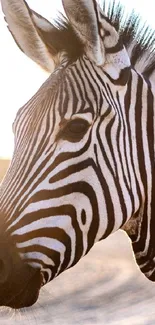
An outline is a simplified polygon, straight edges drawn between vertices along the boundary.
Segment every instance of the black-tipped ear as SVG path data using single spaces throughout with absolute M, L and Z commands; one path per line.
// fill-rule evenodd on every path
M 44 38 L 46 38 L 46 33 L 51 33 L 51 40 L 53 31 L 55 31 L 55 27 L 51 23 L 41 16 L 29 8 L 28 4 L 23 0 L 1 0 L 2 10 L 3 10 L 8 27 L 16 42 L 20 49 L 29 57 L 37 63 L 43 68 L 49 72 L 52 72 L 54 69 L 57 52 L 52 45 L 52 40 L 49 46 L 48 42 Z

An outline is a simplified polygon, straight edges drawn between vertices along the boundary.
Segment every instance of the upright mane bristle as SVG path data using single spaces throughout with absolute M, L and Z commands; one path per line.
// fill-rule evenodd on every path
M 115 28 L 121 36 L 123 43 L 128 51 L 132 66 L 136 68 L 138 72 L 143 74 L 145 78 L 149 78 L 150 75 L 154 72 L 155 68 L 155 33 L 147 23 L 142 21 L 140 15 L 133 10 L 129 15 L 125 14 L 125 7 L 119 3 L 114 0 L 109 1 L 103 0 L 103 9 L 106 15 Z M 56 31 L 56 35 L 55 39 L 56 45 L 56 49 L 61 43 L 61 49 L 67 52 L 71 60 L 73 60 L 80 56 L 83 52 L 83 47 L 78 39 L 78 38 L 68 20 L 62 15 L 55 21 Z
M 106 11 L 106 6 L 107 0 L 103 0 L 103 7 L 107 16 L 110 20 L 113 25 L 119 33 L 121 35 L 123 43 L 128 50 L 132 66 L 136 67 L 136 64 L 138 64 L 138 71 L 143 74 L 147 79 L 155 69 L 155 33 L 149 25 L 141 19 L 140 15 L 133 10 L 127 16 L 125 13 L 125 8 L 120 2 L 118 3 L 114 0 L 110 1 Z M 140 62 L 142 63 L 140 66 Z

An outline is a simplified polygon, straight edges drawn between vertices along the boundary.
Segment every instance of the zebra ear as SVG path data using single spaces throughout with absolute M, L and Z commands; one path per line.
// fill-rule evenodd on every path
M 130 72 L 130 60 L 127 52 L 121 41 L 119 35 L 107 17 L 105 16 L 100 7 L 95 0 L 62 0 L 65 11 L 74 31 L 77 35 L 84 46 L 85 52 L 89 59 L 96 63 L 98 66 L 102 65 L 105 73 L 107 76 L 114 84 L 122 86 L 126 84 L 129 78 Z
M 1 0 L 2 9 L 4 13 L 6 21 L 8 25 L 8 28 L 20 49 L 29 57 L 33 60 L 43 68 L 49 72 L 53 72 L 55 65 L 55 61 L 57 52 L 51 44 L 49 45 L 48 39 L 49 34 L 51 35 L 55 28 L 51 23 L 41 16 L 29 8 L 27 4 L 24 0 Z
M 80 40 L 84 46 L 85 52 L 89 59 L 96 63 L 98 65 L 103 65 L 105 61 L 104 46 L 103 48 L 99 33 L 99 27 L 97 18 L 97 14 L 95 9 L 95 5 L 96 5 L 93 0 L 62 0 L 65 12 L 72 26 L 72 27 Z

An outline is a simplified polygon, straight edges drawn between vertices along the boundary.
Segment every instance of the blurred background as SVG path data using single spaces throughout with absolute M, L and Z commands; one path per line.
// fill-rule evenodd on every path
M 5 325 L 23 325 L 27 324 L 36 325 L 45 325 L 49 324 L 58 325 L 71 325 L 75 324 L 88 325 L 155 325 L 155 285 L 147 280 L 140 272 L 135 263 L 132 253 L 129 240 L 123 232 L 119 231 L 104 241 L 96 244 L 89 254 L 73 268 L 67 271 L 49 284 L 42 291 L 39 301 L 34 307 L 17 312 L 4 308 L 0 308 L 0 324 Z M 6 171 L 13 151 L 13 144 L 12 123 L 18 109 L 30 99 L 47 77 L 47 74 L 28 58 L 23 55 L 17 47 L 7 29 L 0 8 L 0 117 L 0 182 Z M 120 0 L 125 5 L 127 13 L 133 9 L 140 13 L 144 21 L 147 20 L 152 27 L 155 28 L 155 4 L 154 0 L 142 1 L 144 0 Z M 60 0 L 55 1 L 47 0 L 29 0 L 28 3 L 32 8 L 50 20 L 57 16 L 58 10 L 62 11 L 62 5 Z

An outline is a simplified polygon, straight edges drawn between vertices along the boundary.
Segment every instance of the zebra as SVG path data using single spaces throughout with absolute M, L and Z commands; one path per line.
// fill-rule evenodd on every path
M 102 9 L 95 0 L 62 0 L 66 16 L 62 16 L 53 24 L 31 9 L 24 0 L 1 0 L 2 7 L 9 30 L 21 50 L 49 73 L 49 77 L 36 93 L 17 113 L 13 126 L 15 144 L 12 160 L 0 188 L 0 305 L 12 307 L 16 309 L 33 305 L 38 299 L 41 288 L 68 268 L 72 267 L 85 255 L 90 251 L 94 244 L 120 229 L 124 230 L 130 238 L 136 261 L 140 269 L 150 281 L 155 281 L 155 239 L 154 235 L 155 223 L 154 213 L 155 209 L 155 92 L 154 87 L 155 69 L 154 32 L 146 25 L 141 28 L 139 16 L 132 12 L 124 24 L 124 8 L 113 0 L 106 13 L 106 0 Z

